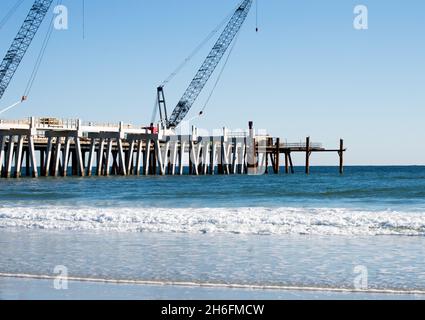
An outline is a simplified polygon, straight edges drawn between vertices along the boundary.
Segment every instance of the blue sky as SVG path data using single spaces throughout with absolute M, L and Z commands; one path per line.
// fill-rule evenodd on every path
M 224 127 L 245 128 L 249 120 L 254 120 L 257 128 L 265 128 L 273 135 L 292 141 L 299 141 L 308 135 L 330 147 L 337 146 L 340 137 L 344 138 L 349 149 L 347 164 L 425 164 L 425 131 L 423 123 L 425 116 L 425 46 L 423 38 L 425 27 L 425 2 L 418 0 L 357 0 L 259 0 L 259 33 L 255 33 L 255 9 L 250 12 L 228 65 L 203 118 L 196 120 L 195 125 L 208 129 Z M 25 118 L 31 115 L 67 118 L 81 118 L 88 121 L 109 122 L 123 121 L 139 125 L 150 123 L 156 88 L 177 66 L 235 6 L 239 0 L 124 0 L 116 1 L 86 0 L 85 40 L 82 35 L 82 0 L 62 0 L 69 9 L 69 30 L 54 32 L 29 101 L 3 116 L 9 118 Z M 22 95 L 48 25 L 46 20 L 0 104 L 0 108 L 10 105 Z M 174 107 L 212 45 L 212 40 L 165 89 L 169 108 Z M 33 0 L 26 0 L 18 12 L 0 32 L 0 52 L 3 57 Z M 369 30 L 361 31 L 353 29 L 354 7 L 361 3 L 369 8 Z M 189 119 L 198 114 L 211 88 L 211 82 L 192 109 Z M 337 164 L 336 155 L 312 157 L 313 164 Z M 0 17 L 14 4 L 16 0 L 1 0 Z

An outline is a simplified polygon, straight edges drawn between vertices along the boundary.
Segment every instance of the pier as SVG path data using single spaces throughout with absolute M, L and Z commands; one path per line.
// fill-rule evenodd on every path
M 343 175 L 345 146 L 342 139 L 338 148 L 326 149 L 319 143 L 312 142 L 308 136 L 305 143 L 285 143 L 283 139 L 266 135 L 256 135 L 252 123 L 246 131 L 232 132 L 224 128 L 221 135 L 213 136 L 198 136 L 198 130 L 193 127 L 190 135 L 176 135 L 169 131 L 157 128 L 137 128 L 123 123 L 115 124 L 103 124 L 85 123 L 80 120 L 64 120 L 34 117 L 22 121 L 0 120 L 0 174 L 2 178 L 38 177 L 95 176 L 189 175 L 280 174 L 283 162 L 286 175 L 295 173 L 292 153 L 305 153 L 305 173 L 310 175 L 310 158 L 313 153 L 333 152 L 337 154 L 339 159 L 339 173 Z

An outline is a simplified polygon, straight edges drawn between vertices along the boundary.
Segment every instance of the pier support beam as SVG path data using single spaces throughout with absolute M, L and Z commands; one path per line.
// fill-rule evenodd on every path
M 29 143 L 30 158 L 32 170 L 32 176 L 33 178 L 37 178 L 38 176 L 38 170 L 36 157 L 35 150 L 34 136 L 30 136 L 28 137 Z
M 11 176 L 12 163 L 13 161 L 14 147 L 15 143 L 14 142 L 14 138 L 15 137 L 11 136 L 9 138 L 8 150 L 7 157 L 6 170 L 5 174 L 6 178 L 10 178 Z
M 45 172 L 43 173 L 45 177 L 49 176 L 49 175 L 51 171 L 51 164 L 53 145 L 53 141 L 52 143 L 53 138 L 49 136 L 48 141 L 47 150 L 45 166 Z M 28 162 L 27 160 L 26 165 L 28 168 Z
M 31 173 L 30 168 L 31 170 L 30 163 L 30 159 L 29 148 L 27 148 L 25 152 L 25 161 L 26 167 L 25 169 L 26 173 L 26 177 L 30 177 Z
M 77 136 L 74 138 L 77 164 L 77 171 L 79 172 L 76 174 L 82 177 L 85 176 L 85 172 L 84 163 L 81 146 L 81 141 L 79 137 Z
M 109 176 L 110 174 L 111 166 L 112 148 L 113 144 L 113 140 L 111 139 L 109 139 L 108 144 L 106 155 L 106 163 L 105 176 Z
M 310 137 L 307 137 L 306 140 L 306 160 L 305 171 L 308 176 L 310 173 L 310 154 L 311 156 L 310 147 Z
M 61 138 L 57 137 L 56 140 L 55 158 L 55 163 L 53 173 L 54 176 L 57 177 L 59 172 L 60 159 L 61 151 Z
M 144 154 L 144 159 L 143 164 L 144 174 L 145 176 L 149 175 L 150 169 L 150 161 L 151 155 L 150 157 L 151 151 L 151 140 L 149 137 L 146 141 L 146 150 Z
M 134 148 L 136 143 L 135 140 L 132 139 L 130 142 L 129 146 L 128 155 L 127 170 L 127 174 L 130 175 L 132 174 L 132 172 L 134 165 Z
M 137 151 L 136 162 L 136 166 L 135 175 L 140 176 L 141 172 L 141 165 L 143 154 L 143 141 L 141 140 L 139 140 L 137 144 Z
M 40 175 L 43 176 L 44 176 L 46 171 L 45 164 L 46 150 L 45 148 L 41 148 L 40 151 Z M 22 160 L 23 162 L 23 159 Z
M 69 162 L 70 148 L 71 141 L 69 137 L 68 136 L 65 140 L 65 145 L 64 149 L 62 162 L 63 164 L 62 172 L 62 176 L 66 177 L 67 175 Z M 73 162 L 73 168 L 75 165 L 73 160 Z
M 277 138 L 276 143 L 275 160 L 275 172 L 276 174 L 280 174 L 280 138 Z
M 100 142 L 99 149 L 97 157 L 97 174 L 98 176 L 102 176 L 103 172 L 103 165 L 104 165 L 103 161 L 104 157 L 105 139 L 101 137 Z
M 186 145 L 186 140 L 180 139 L 180 150 L 178 155 L 179 161 L 179 174 L 180 176 L 184 174 L 183 156 L 185 151 Z
M 3 175 L 3 168 L 5 167 L 4 164 L 5 154 L 6 140 L 6 136 L 0 135 L 0 179 Z
M 118 143 L 119 161 L 119 174 L 125 176 L 127 175 L 127 172 L 125 159 L 123 146 L 122 139 L 118 139 Z
M 342 139 L 340 139 L 340 148 L 338 153 L 339 155 L 339 172 L 341 175 L 344 174 L 344 140 Z
M 21 177 L 22 163 L 22 157 L 24 140 L 24 136 L 20 135 L 18 138 L 18 143 L 15 158 L 15 176 L 16 178 L 20 178 Z
M 94 163 L 94 158 L 96 150 L 96 139 L 92 137 L 91 142 L 89 154 L 88 164 L 87 171 L 87 176 L 92 176 L 93 165 Z
M 287 150 L 285 153 L 285 173 L 288 174 L 289 174 L 289 156 Z
M 288 156 L 291 172 L 293 175 L 295 172 L 292 159 L 292 156 L 290 152 L 288 152 Z

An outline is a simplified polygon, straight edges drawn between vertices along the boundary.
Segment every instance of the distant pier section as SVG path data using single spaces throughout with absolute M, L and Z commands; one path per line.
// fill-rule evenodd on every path
M 283 139 L 266 135 L 256 135 L 252 122 L 246 131 L 234 132 L 224 128 L 220 135 L 212 136 L 198 136 L 198 130 L 193 127 L 190 135 L 177 135 L 167 130 L 162 130 L 158 127 L 138 128 L 123 123 L 113 124 L 104 124 L 86 123 L 80 120 L 62 120 L 50 118 L 32 118 L 25 120 L 0 120 L 0 178 L 40 177 L 95 176 L 190 175 L 277 174 L 282 173 L 291 174 L 295 173 L 292 153 L 305 153 L 305 173 L 310 175 L 310 158 L 313 153 L 333 152 L 337 154 L 339 173 L 343 175 L 345 146 L 342 139 L 336 149 L 326 149 L 319 143 L 312 142 L 308 136 L 304 143 L 286 143 Z

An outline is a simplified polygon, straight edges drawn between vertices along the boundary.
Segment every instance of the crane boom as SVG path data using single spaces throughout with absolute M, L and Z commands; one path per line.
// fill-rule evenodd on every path
M 53 1 L 54 0 L 36 0 L 32 6 L 24 22 L 1 63 L 0 68 L 0 99 L 1 99 L 11 81 L 23 58 L 45 17 Z
M 187 114 L 210 78 L 219 63 L 242 26 L 247 16 L 252 5 L 253 0 L 243 0 L 233 15 L 215 44 L 200 68 L 191 82 L 189 86 L 173 111 L 167 124 L 168 127 L 177 127 Z

